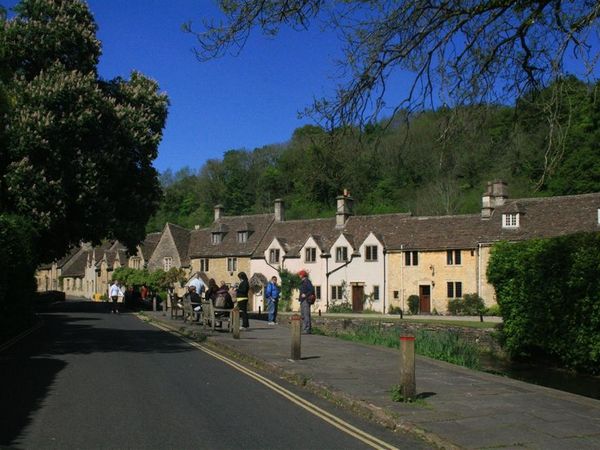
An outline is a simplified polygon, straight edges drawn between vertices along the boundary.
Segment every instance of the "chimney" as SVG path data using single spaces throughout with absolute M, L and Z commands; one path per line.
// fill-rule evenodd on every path
M 353 204 L 353 200 L 348 190 L 344 189 L 344 195 L 341 195 L 336 198 L 337 203 L 336 212 L 336 228 L 344 228 L 345 224 L 349 217 L 353 214 L 352 210 Z
M 482 198 L 482 206 L 481 215 L 485 220 L 490 218 L 494 209 L 499 206 L 503 205 L 508 197 L 508 192 L 507 183 L 501 180 L 487 182 L 487 189 Z
M 219 204 L 214 207 L 214 220 L 215 222 L 219 220 L 224 214 L 224 206 L 220 204 Z
M 278 222 L 283 222 L 284 220 L 284 204 L 283 199 L 279 198 L 278 198 L 274 200 L 274 211 L 275 221 Z

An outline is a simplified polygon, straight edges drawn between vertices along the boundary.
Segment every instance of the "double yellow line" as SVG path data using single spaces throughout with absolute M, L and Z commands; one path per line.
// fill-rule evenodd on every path
M 361 430 L 347 422 L 321 408 L 297 395 L 285 388 L 263 376 L 220 354 L 211 350 L 200 344 L 175 333 L 171 329 L 156 323 L 150 322 L 156 327 L 164 331 L 174 334 L 188 344 L 221 361 L 246 375 L 267 387 L 290 401 L 342 431 L 376 449 L 397 449 L 397 448 Z

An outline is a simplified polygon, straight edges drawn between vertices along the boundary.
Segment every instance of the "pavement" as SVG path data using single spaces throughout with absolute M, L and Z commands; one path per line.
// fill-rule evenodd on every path
M 286 323 L 288 319 L 282 316 L 282 323 L 272 326 L 261 320 L 250 320 L 250 329 L 241 331 L 240 339 L 234 339 L 231 333 L 206 330 L 207 345 L 296 383 L 389 428 L 411 433 L 424 439 L 434 448 L 471 448 L 600 449 L 600 401 L 503 377 L 476 371 L 420 356 L 416 357 L 416 380 L 418 400 L 412 403 L 399 403 L 392 400 L 390 389 L 399 383 L 399 350 L 356 343 L 319 335 L 302 335 L 301 360 L 291 361 L 291 330 Z M 203 328 L 196 324 L 184 324 L 181 319 L 172 319 L 161 312 L 144 312 L 142 317 L 159 322 L 178 332 L 186 334 L 203 334 Z M 319 318 L 313 318 L 313 326 L 318 325 Z

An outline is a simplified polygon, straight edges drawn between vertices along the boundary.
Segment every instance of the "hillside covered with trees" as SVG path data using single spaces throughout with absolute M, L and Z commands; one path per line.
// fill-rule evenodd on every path
M 600 191 L 600 104 L 597 97 L 600 83 L 588 84 L 571 77 L 564 79 L 538 94 L 520 98 L 514 106 L 486 105 L 451 109 L 443 108 L 403 117 L 399 113 L 393 120 L 359 130 L 346 128 L 328 132 L 319 127 L 308 125 L 295 130 L 288 143 L 264 146 L 251 151 L 240 149 L 227 151 L 221 160 L 209 160 L 201 167 L 186 168 L 176 173 L 168 172 L 161 174 L 164 194 L 158 213 L 149 221 L 147 231 L 159 231 L 167 221 L 187 227 L 211 223 L 214 204 L 223 203 L 227 214 L 271 212 L 274 199 L 281 197 L 286 201 L 286 218 L 307 218 L 334 215 L 335 197 L 348 188 L 355 199 L 355 214 L 367 214 L 410 211 L 418 216 L 477 212 L 480 208 L 481 195 L 488 180 L 500 178 L 508 182 L 510 197 L 524 197 L 575 194 Z

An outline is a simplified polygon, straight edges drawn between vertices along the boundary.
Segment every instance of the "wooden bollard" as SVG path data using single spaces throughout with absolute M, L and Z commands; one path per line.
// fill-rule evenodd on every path
M 414 336 L 400 336 L 400 385 L 403 395 L 404 401 L 413 400 L 416 395 L 415 368 L 415 348 L 414 350 L 415 340 Z
M 297 315 L 293 315 L 291 318 L 291 360 L 301 360 L 301 316 Z
M 231 314 L 232 327 L 233 337 L 235 339 L 239 339 L 240 337 L 240 320 L 239 309 L 237 306 L 232 309 Z

